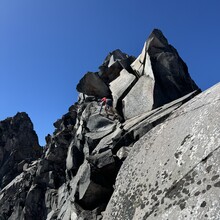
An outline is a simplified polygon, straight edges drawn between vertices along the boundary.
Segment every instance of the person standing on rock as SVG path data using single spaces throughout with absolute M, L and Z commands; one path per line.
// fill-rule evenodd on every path
M 105 111 L 107 115 L 108 118 L 109 113 L 112 113 L 114 116 L 113 105 L 112 99 L 111 99 L 104 97 L 101 99 L 101 107 L 99 113 L 100 114 L 101 114 L 102 108 L 104 105 L 105 107 Z

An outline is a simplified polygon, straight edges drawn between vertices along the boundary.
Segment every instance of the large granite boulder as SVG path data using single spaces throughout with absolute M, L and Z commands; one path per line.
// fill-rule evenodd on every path
M 220 107 L 220 83 L 180 107 L 164 122 L 154 128 L 136 142 L 122 166 L 117 177 L 114 193 L 106 209 L 103 219 L 182 219 L 218 219 L 220 212 L 220 202 L 219 198 L 220 190 L 220 178 L 219 174 L 220 156 L 220 131 L 219 127 L 220 121 L 220 114 L 218 110 Z

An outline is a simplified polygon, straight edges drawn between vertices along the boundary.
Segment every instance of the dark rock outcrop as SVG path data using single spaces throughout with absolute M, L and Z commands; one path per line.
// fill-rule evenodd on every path
M 3 121 L 0 121 L 0 189 L 7 185 L 11 181 L 18 175 L 23 172 L 23 168 L 25 164 L 30 162 L 40 157 L 43 149 L 39 146 L 38 141 L 37 135 L 33 129 L 33 125 L 30 119 L 26 113 L 18 113 L 13 117 L 8 118 Z
M 136 74 L 140 77 L 138 81 L 128 94 L 123 100 L 124 104 L 124 109 L 123 109 L 125 118 L 131 118 L 144 112 L 158 107 L 172 101 L 185 95 L 195 90 L 199 89 L 198 87 L 191 78 L 188 72 L 188 68 L 182 59 L 181 59 L 176 50 L 173 46 L 169 45 L 167 40 L 159 29 L 155 29 L 150 35 L 144 46 L 142 52 L 139 56 L 131 65 L 132 68 Z
M 118 49 L 114 51 L 110 53 L 109 53 L 102 65 L 98 68 L 100 69 L 99 74 L 102 80 L 107 84 L 108 84 L 114 80 L 118 77 L 120 73 L 123 69 L 128 71 L 129 72 L 133 72 L 132 68 L 131 67 L 132 62 L 136 59 L 134 58 L 136 57 L 130 56 L 122 52 Z
M 219 118 L 217 109 L 219 104 L 219 97 L 214 95 L 220 90 L 218 86 L 198 96 L 200 90 L 190 77 L 185 63 L 159 30 L 154 30 L 148 39 L 140 56 L 136 59 L 118 50 L 111 52 L 106 58 L 96 73 L 89 72 L 79 82 L 76 89 L 80 92 L 78 101 L 70 107 L 68 112 L 54 123 L 55 129 L 54 133 L 46 137 L 47 143 L 41 157 L 23 164 L 19 162 L 19 167 L 23 166 L 20 172 L 10 179 L 0 191 L 0 219 L 54 220 L 59 219 L 65 220 L 88 219 L 154 219 L 160 218 L 177 219 L 187 214 L 187 210 L 191 211 L 193 217 L 203 217 L 202 210 L 212 203 L 218 203 L 213 194 L 218 192 L 217 157 L 213 157 L 218 150 L 218 129 L 215 128 Z M 99 114 L 100 106 L 98 101 L 103 95 L 113 99 L 114 114 L 106 115 L 104 109 Z M 218 213 L 218 208 L 206 215 L 217 216 L 214 212 Z M 209 196 L 205 197 L 208 190 L 213 193 Z M 196 195 L 202 198 L 198 203 L 196 199 Z M 195 185 L 199 187 L 195 193 Z M 207 112 L 213 112 L 213 117 Z M 197 174 L 201 168 L 202 174 Z M 200 178 L 203 174 L 206 180 Z M 205 117 L 204 124 L 201 117 Z M 205 174 L 205 169 L 210 171 Z
M 87 95 L 101 97 L 108 96 L 106 97 L 110 96 L 110 91 L 108 87 L 103 81 L 98 74 L 99 73 L 88 72 L 80 81 L 77 87 L 78 92 L 80 92 Z
M 116 50 L 112 52 L 106 57 L 106 58 L 103 64 L 99 67 L 100 71 L 97 73 L 89 72 L 82 78 L 77 86 L 77 91 L 90 96 L 102 97 L 106 96 L 107 97 L 111 97 L 111 93 L 109 89 L 109 83 L 116 79 L 120 74 L 121 70 L 126 70 L 129 72 L 133 72 L 133 71 L 130 65 L 135 59 L 135 58 L 124 53 L 123 54 L 120 50 Z

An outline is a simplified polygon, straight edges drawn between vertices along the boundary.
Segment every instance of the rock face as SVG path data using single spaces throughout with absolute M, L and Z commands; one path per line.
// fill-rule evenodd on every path
M 220 156 L 220 114 L 218 110 L 220 107 L 220 83 L 180 107 L 171 114 L 162 124 L 158 125 L 136 142 L 122 166 L 116 179 L 115 189 L 104 215 L 104 219 L 208 219 L 218 219 L 220 214 L 220 202 L 219 198 L 220 190 L 220 178 L 219 174 Z
M 136 75 L 140 77 L 137 83 L 128 94 L 124 99 L 124 115 L 126 119 L 131 118 L 144 112 L 151 110 L 167 103 L 185 95 L 191 92 L 191 91 L 198 90 L 198 87 L 190 77 L 187 66 L 180 57 L 177 52 L 175 48 L 168 44 L 167 38 L 165 38 L 160 30 L 155 29 L 150 35 L 144 46 L 142 52 L 139 56 L 131 65 L 132 68 L 136 74 Z M 145 82 L 138 82 L 143 81 Z
M 125 119 L 129 119 L 144 113 L 144 112 L 149 111 L 153 109 L 154 102 L 153 98 L 154 88 L 154 79 L 148 76 L 144 75 L 142 76 L 141 76 L 137 83 L 133 86 L 131 90 L 123 100 L 123 111 Z
M 7 185 L 9 183 L 19 174 L 23 171 L 23 166 L 28 163 L 40 157 L 42 150 L 38 143 L 38 139 L 36 134 L 33 129 L 33 125 L 30 119 L 26 113 L 17 113 L 14 117 L 8 118 L 4 121 L 0 121 L 0 189 Z
M 181 219 L 185 218 L 200 219 L 207 217 L 217 219 L 219 214 L 219 199 L 218 194 L 219 184 L 218 165 L 219 131 L 218 126 L 220 117 L 218 112 L 220 84 L 200 94 L 200 90 L 190 77 L 186 65 L 179 56 L 177 52 L 167 41 L 160 30 L 153 30 L 145 45 L 141 54 L 137 59 L 118 50 L 111 52 L 105 59 L 98 72 L 88 72 L 79 82 L 76 89 L 80 92 L 78 101 L 70 107 L 68 112 L 54 123 L 55 129 L 54 133 L 46 137 L 47 142 L 42 154 L 38 153 L 38 147 L 33 151 L 29 160 L 22 158 L 25 162 L 19 162 L 12 160 L 5 165 L 6 159 L 2 159 L 5 151 L 0 151 L 0 159 L 4 165 L 4 169 L 22 167 L 19 172 L 15 172 L 10 178 L 4 179 L 0 195 L 0 219 L 21 220 L 61 220 L 142 219 Z M 104 96 L 112 98 L 114 111 L 107 115 L 104 109 L 100 112 L 101 107 L 98 100 Z M 10 142 L 16 150 L 20 146 L 26 146 L 13 141 L 11 129 L 9 136 L 0 135 L 1 145 L 7 150 Z M 6 125 L 0 124 L 0 133 L 3 134 L 12 123 Z

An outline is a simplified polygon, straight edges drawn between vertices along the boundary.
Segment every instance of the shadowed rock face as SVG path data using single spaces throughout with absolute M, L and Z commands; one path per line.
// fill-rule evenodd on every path
M 189 75 L 187 66 L 181 58 L 176 50 L 173 46 L 169 45 L 166 39 L 163 35 L 161 31 L 155 29 L 149 37 L 147 42 L 148 48 L 146 48 L 146 51 L 149 55 L 155 79 L 154 102 L 154 107 L 158 107 L 162 104 L 169 102 L 178 98 L 194 90 L 198 90 L 199 89 Z M 164 97 L 164 100 L 161 100 L 157 97 Z
M 110 96 L 110 91 L 108 87 L 99 76 L 97 73 L 89 72 L 80 80 L 80 81 L 77 87 L 78 92 L 79 92 L 92 96 L 96 96 L 101 97 L 108 96 L 106 97 Z
M 33 129 L 33 125 L 30 119 L 26 113 L 17 113 L 14 117 L 8 118 L 4 121 L 0 121 L 0 188 L 3 188 L 5 186 L 19 174 L 23 171 L 23 166 L 28 163 L 36 159 L 41 156 L 42 150 L 38 143 L 38 139 L 36 134 Z
M 179 56 L 177 52 L 168 42 L 161 31 L 155 29 L 148 38 L 141 54 L 137 59 L 118 50 L 109 53 L 97 73 L 89 72 L 78 82 L 77 89 L 80 93 L 78 101 L 69 108 L 68 112 L 54 123 L 55 129 L 54 133 L 46 137 L 47 143 L 41 156 L 35 155 L 36 160 L 31 160 L 19 165 L 23 169 L 5 183 L 0 192 L 0 219 L 21 220 L 26 219 L 37 220 L 41 219 L 45 220 L 88 219 L 92 220 L 103 219 L 145 219 L 158 218 L 178 219 L 186 214 L 187 206 L 192 213 L 196 206 L 196 215 L 203 219 L 202 210 L 210 203 L 214 204 L 216 197 L 211 195 L 197 204 L 198 200 L 194 199 L 193 195 L 205 195 L 205 191 L 212 190 L 217 196 L 218 182 L 218 159 L 208 160 L 217 151 L 219 143 L 215 139 L 217 130 L 214 125 L 219 122 L 208 113 L 212 107 L 213 116 L 217 117 L 218 98 L 214 98 L 219 86 L 198 96 L 200 90 L 190 77 L 186 66 Z M 100 111 L 101 106 L 97 100 L 104 96 L 112 98 L 114 111 L 107 117 L 105 110 Z M 10 135 L 1 140 L 11 140 L 4 143 L 5 149 L 9 149 L 14 140 Z M 1 133 L 11 126 L 11 122 L 0 125 Z M 211 178 L 212 184 L 201 178 L 201 175 Z M 0 161 L 5 161 L 2 155 L 0 151 Z M 203 174 L 196 174 L 199 170 L 204 170 Z M 197 185 L 201 186 L 195 193 L 194 190 Z M 211 177 L 205 173 L 205 169 L 209 171 Z M 210 210 L 209 216 L 216 216 Z M 14 147 L 21 146 L 17 141 Z M 205 116 L 205 125 L 201 120 Z

